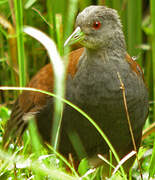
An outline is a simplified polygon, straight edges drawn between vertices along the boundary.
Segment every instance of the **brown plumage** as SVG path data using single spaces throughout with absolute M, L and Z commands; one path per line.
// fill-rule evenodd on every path
M 23 91 L 23 92 L 19 97 L 15 103 L 13 107 L 10 119 L 7 124 L 5 133 L 3 138 L 4 144 L 8 141 L 9 138 L 12 139 L 11 134 L 14 136 L 20 136 L 24 131 L 27 126 L 27 123 L 24 123 L 23 119 L 26 114 L 27 116 L 27 113 L 32 114 L 30 113 L 34 114 L 40 111 L 46 104 L 49 97 L 48 95 L 42 93 L 30 91 Z M 52 66 L 51 64 L 47 64 L 42 68 L 40 70 L 31 80 L 28 84 L 27 87 L 29 87 L 44 90 L 48 92 L 53 92 L 54 79 Z M 84 50 L 85 49 L 81 48 L 74 51 L 69 54 L 69 61 L 67 70 L 68 74 L 69 74 L 73 77 L 77 70 L 77 66 L 79 58 Z M 21 123 L 23 123 L 24 124 L 20 127 Z M 47 137 L 48 141 L 50 140 Z M 18 128 L 19 125 L 19 130 Z
M 125 42 L 121 24 L 117 12 L 109 8 L 102 6 L 90 6 L 79 14 L 76 21 L 76 26 L 81 28 L 81 30 L 85 36 L 80 39 L 80 43 L 85 47 L 69 53 L 69 62 L 67 70 L 66 89 L 66 98 L 82 109 L 92 117 L 108 137 L 114 147 L 121 158 L 134 149 L 127 121 L 122 92 L 117 74 L 119 72 L 120 75 L 125 87 L 126 97 L 128 109 L 136 145 L 138 150 L 140 144 L 143 125 L 144 125 L 148 112 L 148 93 L 144 81 L 143 72 L 139 66 L 126 52 Z M 6 142 L 8 138 L 12 138 L 12 136 L 21 136 L 26 126 L 26 118 L 27 114 L 35 114 L 36 121 L 38 126 L 38 130 L 45 141 L 50 141 L 51 135 L 53 99 L 47 95 L 39 93 L 27 91 L 24 91 L 19 97 L 15 104 L 9 121 L 7 125 L 4 140 Z M 85 151 L 81 150 L 79 158 L 83 158 L 85 155 L 89 158 L 96 157 L 98 153 L 103 154 L 108 154 L 109 149 L 103 139 L 96 130 L 84 117 L 67 105 L 65 104 L 62 122 L 59 151 L 66 156 L 71 152 L 75 157 L 77 153 L 70 140 L 70 135 L 73 133 L 77 135 L 80 139 Z M 54 80 L 52 67 L 49 63 L 41 69 L 32 79 L 27 86 L 48 91 L 53 92 L 53 84 Z M 72 37 L 77 39 L 77 35 Z

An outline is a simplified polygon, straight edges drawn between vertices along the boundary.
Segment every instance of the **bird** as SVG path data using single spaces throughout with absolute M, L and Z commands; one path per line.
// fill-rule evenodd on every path
M 91 5 L 78 14 L 75 24 L 75 30 L 71 36 L 66 40 L 65 45 L 70 45 L 79 42 L 83 47 L 73 51 L 69 55 L 69 62 L 66 71 L 66 83 L 65 98 L 80 108 L 92 118 L 106 135 L 115 149 L 120 159 L 132 151 L 134 148 L 129 128 L 123 97 L 119 76 L 124 85 L 125 95 L 129 116 L 137 150 L 139 149 L 142 135 L 142 130 L 148 115 L 148 90 L 144 78 L 143 72 L 137 62 L 131 58 L 127 51 L 124 35 L 120 18 L 116 10 L 110 8 L 105 6 Z M 66 104 L 63 111 L 59 147 L 59 152 L 66 156 L 70 153 L 79 159 L 86 157 L 97 167 L 99 163 L 97 154 L 104 154 L 108 156 L 109 152 L 109 147 L 101 136 L 94 127 L 88 120 L 70 106 Z M 26 120 L 29 115 L 34 115 L 37 125 L 38 131 L 45 142 L 50 142 L 51 138 L 53 108 L 54 98 L 38 92 L 27 91 L 23 91 L 14 104 L 12 111 L 11 116 L 6 125 L 4 137 L 4 142 L 15 137 L 21 137 L 26 128 L 28 123 Z M 31 80 L 27 86 L 32 88 L 41 89 L 46 91 L 53 92 L 54 78 L 53 70 L 51 64 L 46 64 Z M 75 135 L 78 137 L 83 148 L 78 155 L 71 136 Z M 130 164 L 128 169 L 132 166 Z

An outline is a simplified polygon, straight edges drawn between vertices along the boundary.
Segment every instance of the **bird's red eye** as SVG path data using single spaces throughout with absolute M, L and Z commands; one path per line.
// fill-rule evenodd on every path
M 98 30 L 101 26 L 101 22 L 99 21 L 94 21 L 93 26 L 94 29 Z

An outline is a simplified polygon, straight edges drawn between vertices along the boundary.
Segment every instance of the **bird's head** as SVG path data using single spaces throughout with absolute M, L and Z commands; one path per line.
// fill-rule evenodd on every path
M 114 43 L 114 41 L 118 42 L 121 40 L 124 45 L 124 36 L 122 30 L 122 26 L 120 21 L 119 16 L 116 10 L 102 6 L 90 6 L 86 8 L 77 16 L 76 23 L 76 28 L 75 30 L 70 37 L 66 40 L 65 45 L 69 44 L 73 44 L 77 42 L 78 42 L 87 48 L 92 49 L 97 49 L 107 47 L 113 45 L 110 43 Z

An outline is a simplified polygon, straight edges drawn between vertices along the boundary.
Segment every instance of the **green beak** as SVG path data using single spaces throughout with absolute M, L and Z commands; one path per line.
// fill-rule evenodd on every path
M 66 41 L 65 40 L 64 46 L 68 46 L 76 43 L 84 39 L 84 33 L 82 32 L 80 27 L 78 26 L 75 30 L 69 37 Z

